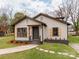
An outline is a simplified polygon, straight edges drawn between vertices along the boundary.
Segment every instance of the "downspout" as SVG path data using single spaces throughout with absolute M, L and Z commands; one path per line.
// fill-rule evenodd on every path
M 67 25 L 67 46 L 69 42 L 68 39 L 68 23 Z

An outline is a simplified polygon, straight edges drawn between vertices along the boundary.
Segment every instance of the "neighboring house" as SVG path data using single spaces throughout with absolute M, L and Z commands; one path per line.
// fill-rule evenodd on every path
M 7 30 L 6 26 L 0 25 L 0 36 L 4 36 L 7 32 Z
M 74 29 L 73 25 L 69 25 L 68 28 L 68 34 L 71 35 L 75 35 L 76 33 Z
M 31 18 L 27 16 L 26 16 L 22 19 L 21 19 L 13 24 L 14 27 L 15 25 L 15 40 L 20 41 L 36 41 L 43 42 L 45 40 L 58 40 L 62 41 L 64 41 L 62 40 L 67 41 L 67 33 L 68 35 L 67 30 L 67 25 L 69 25 L 69 24 L 65 22 L 60 20 L 60 19 L 64 19 L 64 17 L 52 17 L 48 15 L 40 13 L 41 14 L 39 14 L 36 16 L 32 18 Z

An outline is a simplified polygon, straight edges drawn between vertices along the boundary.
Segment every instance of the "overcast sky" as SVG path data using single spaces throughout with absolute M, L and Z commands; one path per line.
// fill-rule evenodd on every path
M 62 0 L 0 0 L 0 8 L 6 8 L 8 6 L 12 7 L 13 9 L 14 7 L 14 11 L 18 11 L 27 10 L 25 11 L 29 14 L 35 15 L 33 14 L 43 12 L 48 12 L 52 11 L 59 8 L 57 7 L 61 4 Z

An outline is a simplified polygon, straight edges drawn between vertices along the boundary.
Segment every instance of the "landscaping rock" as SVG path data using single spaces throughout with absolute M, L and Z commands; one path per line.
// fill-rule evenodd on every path
M 54 53 L 52 54 L 56 53 L 53 51 L 49 51 L 49 53 Z
M 38 50 L 43 51 L 45 50 L 41 48 Z
M 58 54 L 63 54 L 60 52 L 58 52 Z
M 76 57 L 76 59 L 79 59 L 79 57 Z
M 62 53 L 62 55 L 70 55 L 67 53 Z
M 40 49 L 38 47 L 35 49 Z
M 76 57 L 73 55 L 69 55 L 69 57 Z
M 44 50 L 44 52 L 48 52 L 48 50 Z

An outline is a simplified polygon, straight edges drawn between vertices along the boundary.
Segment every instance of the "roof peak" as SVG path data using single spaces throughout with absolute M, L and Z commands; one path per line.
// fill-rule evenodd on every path
M 54 19 L 64 19 L 64 17 L 55 17 L 51 16 L 48 14 L 42 13 L 38 13 L 37 15 L 32 18 L 37 18 L 37 17 L 42 15 L 45 16 L 50 17 Z
M 15 24 L 20 21 L 21 21 L 26 18 L 28 18 L 32 20 L 33 19 L 34 20 L 40 16 L 42 15 L 49 18 L 60 22 L 68 25 L 70 23 L 68 23 L 64 21 L 58 19 L 64 19 L 64 17 L 53 17 L 47 14 L 43 13 L 40 13 L 38 14 L 34 17 L 30 17 L 26 15 L 21 19 L 16 22 Z M 40 22 L 41 22 L 41 21 L 40 20 Z

